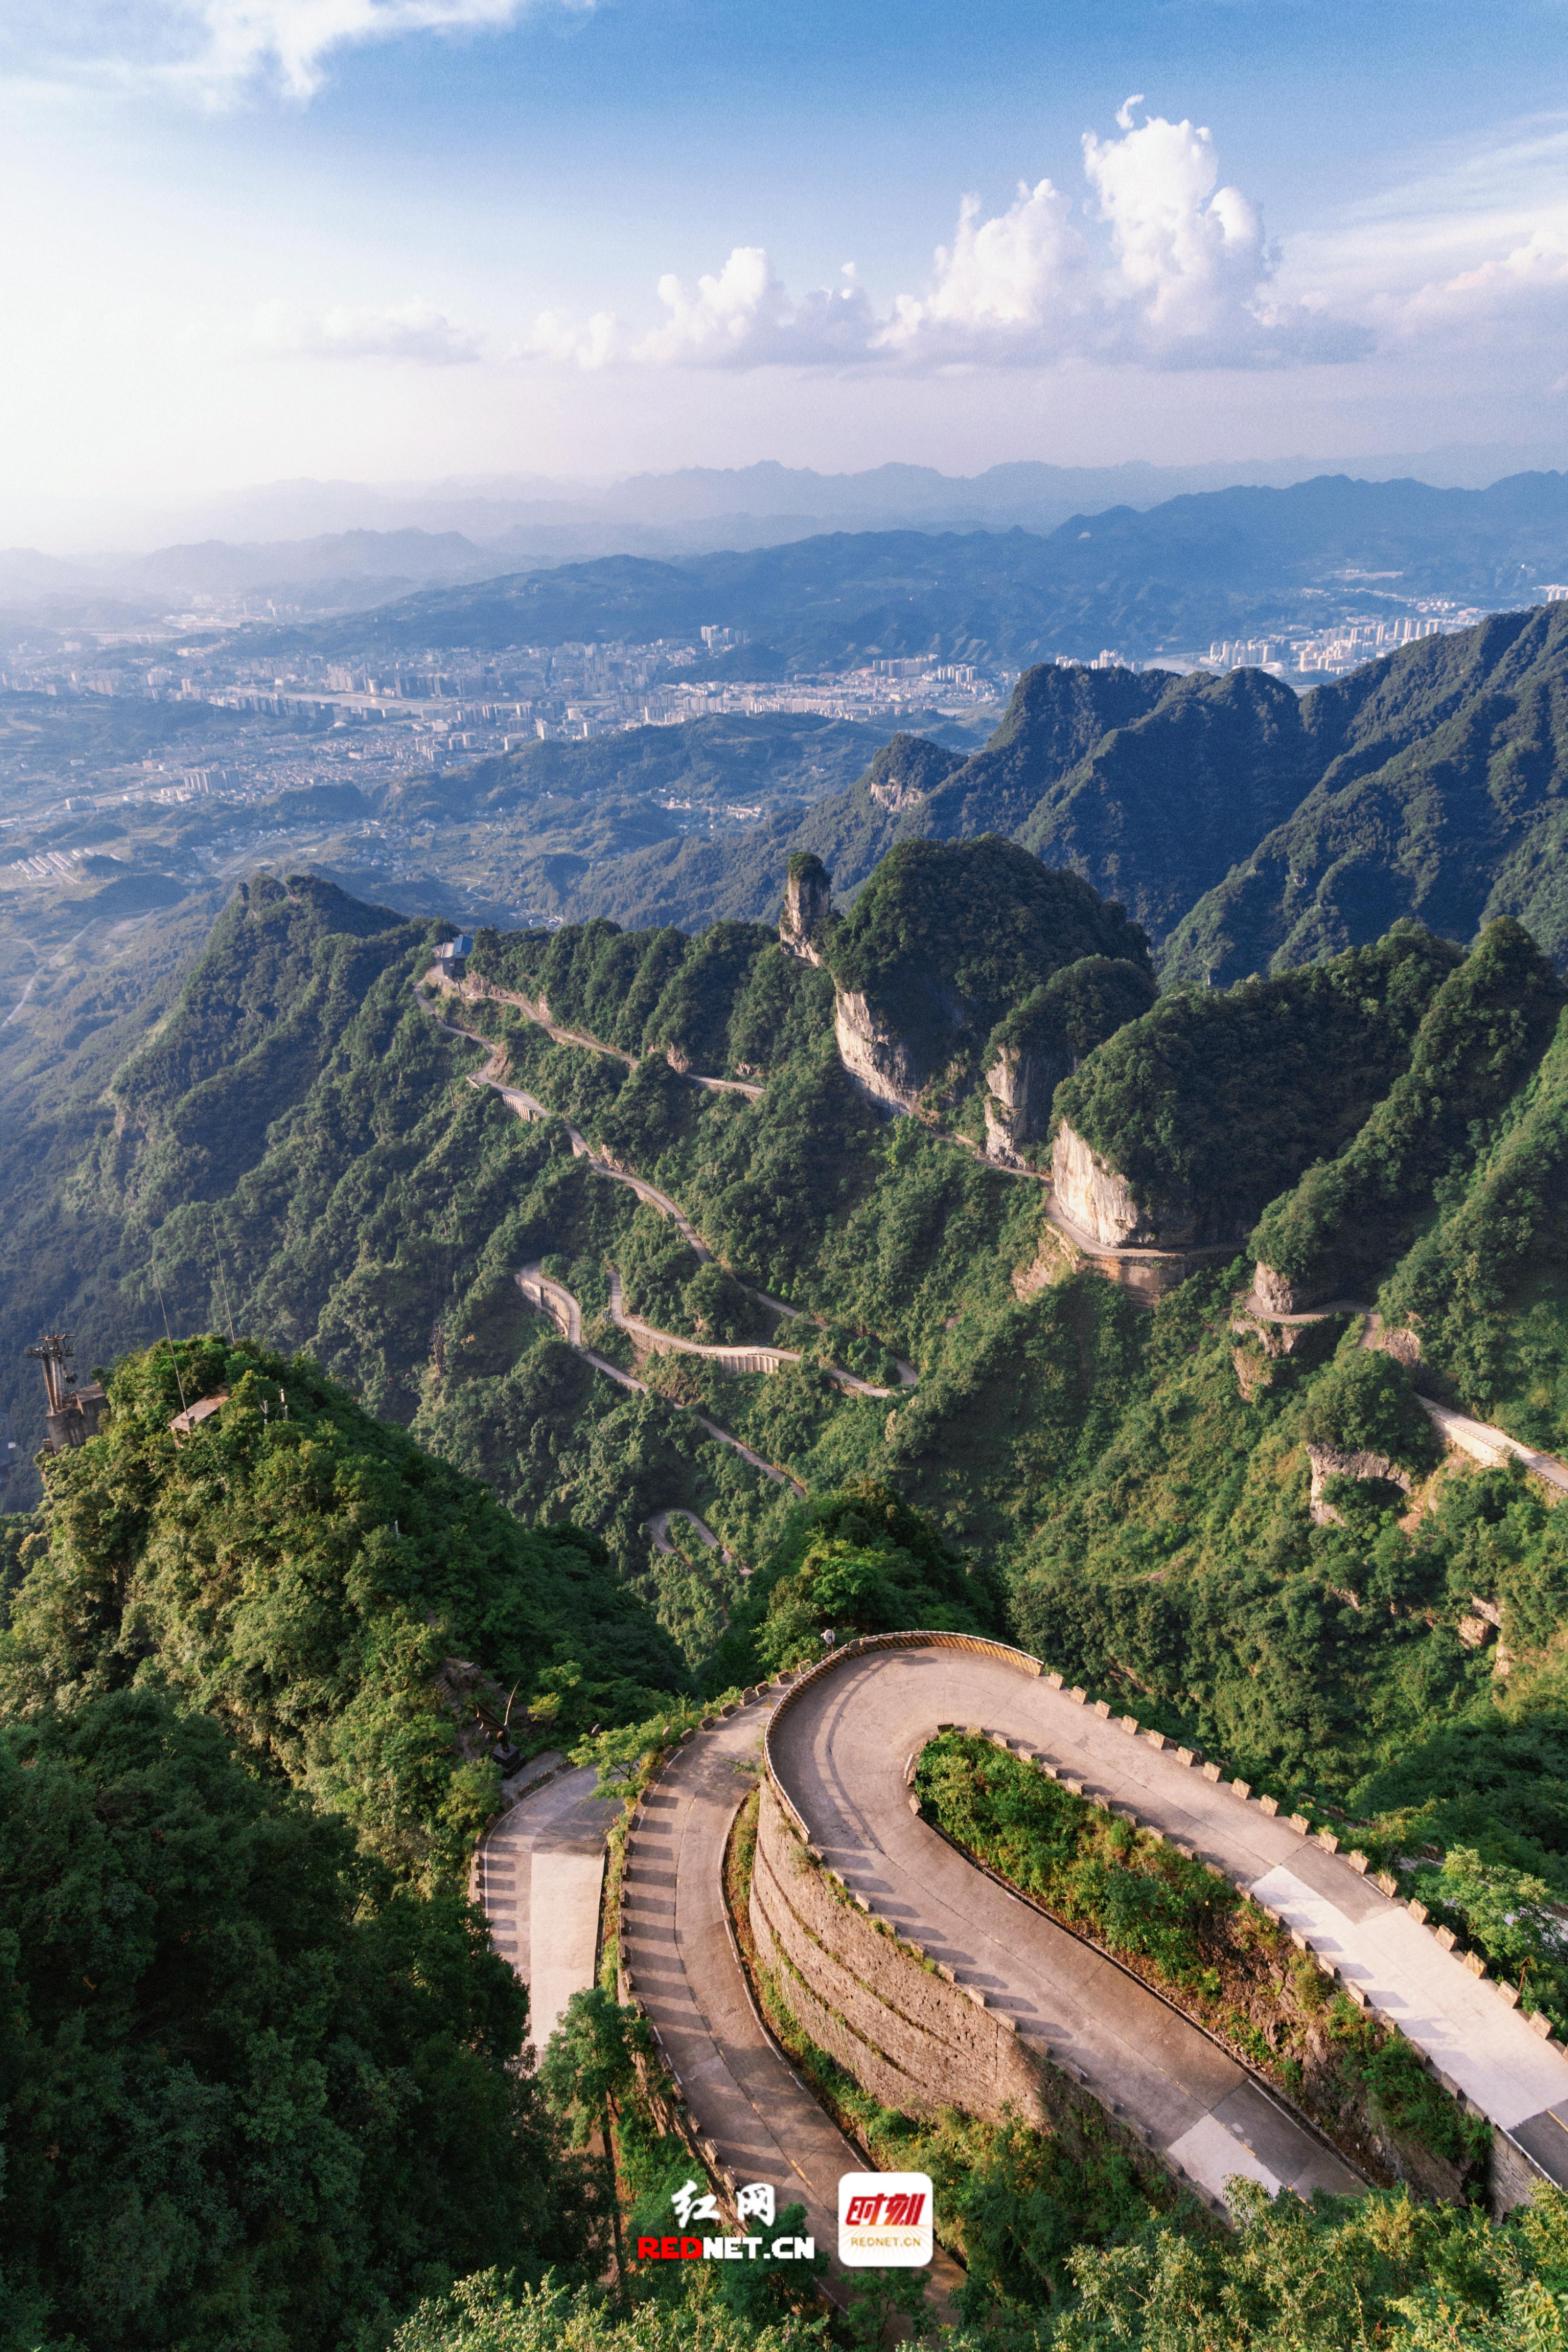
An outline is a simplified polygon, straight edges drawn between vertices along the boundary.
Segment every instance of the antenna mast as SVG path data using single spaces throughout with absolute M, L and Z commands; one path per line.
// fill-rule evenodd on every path
M 47 1398 L 45 1444 L 51 1453 L 79 1445 L 100 1430 L 108 1409 L 108 1398 L 96 1381 L 79 1387 L 76 1375 L 66 1369 L 74 1352 L 68 1334 L 45 1334 L 24 1349 L 26 1358 L 41 1362 Z

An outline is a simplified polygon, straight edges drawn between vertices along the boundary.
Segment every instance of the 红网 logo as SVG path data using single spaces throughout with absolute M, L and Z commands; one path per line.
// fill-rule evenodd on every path
M 740 2187 L 735 2197 L 736 2220 L 743 2225 L 749 2220 L 763 2225 L 759 2234 L 686 2235 L 694 2223 L 712 2224 L 721 2232 L 725 2223 L 714 2192 L 703 2193 L 696 2180 L 688 2179 L 670 2200 L 679 2234 L 638 2237 L 636 2252 L 639 2260 L 757 2260 L 766 2247 L 766 2256 L 777 2261 L 815 2260 L 816 2240 L 789 2235 L 766 2238 L 775 2221 L 775 2193 L 771 2184 L 759 2182 Z
M 933 2252 L 933 2194 L 931 2178 L 921 2173 L 852 2173 L 840 2177 L 838 2210 L 838 2258 L 845 2266 L 913 2267 L 931 2263 Z

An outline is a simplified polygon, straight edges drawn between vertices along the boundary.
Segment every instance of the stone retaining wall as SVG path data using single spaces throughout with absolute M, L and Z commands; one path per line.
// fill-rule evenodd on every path
M 878 1926 L 814 1859 L 768 1784 L 763 1784 L 749 1914 L 758 1951 L 806 2034 L 886 2105 L 918 2116 L 949 2105 L 994 2120 L 1009 2104 L 1037 2127 L 1047 2123 L 1039 2073 L 1007 2020 L 928 1964 L 919 1948 Z

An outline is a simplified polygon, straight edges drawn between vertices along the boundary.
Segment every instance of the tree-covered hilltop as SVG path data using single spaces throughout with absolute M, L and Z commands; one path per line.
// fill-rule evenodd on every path
M 676 1654 L 586 1536 L 527 1531 L 482 1487 L 367 1415 L 309 1364 L 212 1337 L 159 1344 L 113 1368 L 108 1426 L 79 1448 L 47 1458 L 40 1514 L 4 1524 L 7 1622 L 0 1634 L 0 1979 L 5 1996 L 5 2196 L 0 2202 L 0 2345 L 23 2349 L 370 2352 L 420 2300 L 477 2269 L 589 2281 L 600 2268 L 603 2212 L 527 2067 L 528 1997 L 464 1896 L 467 1856 L 500 1790 L 492 1751 L 511 1675 L 536 1742 L 609 1712 L 643 1714 L 679 1675 Z M 196 1396 L 223 1402 L 187 1433 L 170 1425 Z
M 1406 923 L 1373 948 L 1350 950 L 1335 960 L 1222 992 L 1179 991 L 1162 996 L 1148 1013 L 1118 1030 L 1057 1090 L 1055 1120 L 1070 1127 L 1150 1209 L 1157 1229 L 1205 1244 L 1239 1243 L 1266 1203 L 1312 1163 L 1356 1134 L 1405 1068 L 1434 996 L 1462 959 L 1452 946 Z
M 309 1363 L 208 1336 L 126 1358 L 110 1375 L 109 1428 L 94 1444 L 46 1459 L 45 1549 L 13 1597 L 0 1658 L 0 1714 L 22 1722 L 68 1691 L 75 1703 L 128 1687 L 149 1658 L 172 1693 L 219 1723 L 237 1751 L 348 1819 L 363 1849 L 415 1884 L 453 1883 L 500 1788 L 483 1725 L 499 1721 L 512 1693 L 517 1717 L 570 1736 L 600 1716 L 644 1713 L 679 1679 L 679 1659 L 646 1609 L 612 1573 L 601 1544 L 569 1526 L 526 1529 L 477 1481 L 420 1450 L 401 1429 L 373 1418 Z M 170 1427 L 185 1400 L 226 1399 L 190 1438 Z
M 755 925 L 719 921 L 693 939 L 671 927 L 632 933 L 601 919 L 586 925 L 508 933 L 484 929 L 477 937 L 469 966 L 480 978 L 545 1006 L 553 1024 L 578 1028 L 631 1055 L 662 1051 L 677 1067 L 721 1076 L 742 1066 L 764 1070 L 783 1058 L 814 1010 L 821 1012 L 822 985 L 779 951 L 776 933 Z
M 926 1076 L 969 1034 L 977 1043 L 1059 971 L 1089 957 L 1129 962 L 1149 971 L 1148 947 L 1142 930 L 1074 874 L 1052 871 L 1001 835 L 987 835 L 962 843 L 904 842 L 889 853 L 830 934 L 824 951 L 838 992 L 862 998 L 878 1019 L 899 1035 Z
M 1488 1132 L 1533 1072 L 1559 1024 L 1568 991 L 1523 927 L 1505 917 L 1489 927 L 1475 950 L 1436 989 L 1409 1048 L 1409 1060 L 1343 1151 L 1317 1160 L 1292 1192 L 1270 1205 L 1251 1237 L 1254 1254 L 1301 1307 L 1332 1296 L 1366 1296 L 1408 1245 L 1431 1211 L 1436 1187 L 1473 1159 L 1476 1138 Z M 1333 973 L 1346 959 L 1315 970 Z

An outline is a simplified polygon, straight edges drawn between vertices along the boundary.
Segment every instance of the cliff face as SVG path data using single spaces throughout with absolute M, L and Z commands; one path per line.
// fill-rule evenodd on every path
M 1332 1294 L 1335 1285 L 1331 1281 L 1293 1279 L 1259 1261 L 1256 1268 L 1254 1292 L 1261 1305 L 1272 1314 L 1293 1315 L 1308 1311 Z
M 1144 1211 L 1133 1197 L 1124 1179 L 1108 1165 L 1065 1120 L 1058 1129 L 1052 1155 L 1052 1184 L 1057 1206 L 1070 1222 L 1100 1244 L 1118 1247 L 1146 1239 Z
M 784 906 L 779 927 L 780 943 L 790 952 L 813 965 L 821 966 L 824 961 L 821 942 L 831 914 L 832 878 L 817 858 L 793 858 L 786 880 Z
M 1189 1202 L 1136 1199 L 1125 1177 L 1107 1163 L 1065 1119 L 1058 1128 L 1053 1151 L 1052 1181 L 1057 1205 L 1068 1221 L 1103 1245 L 1177 1248 L 1200 1245 L 1211 1237 L 1203 1231 L 1200 1213 Z
M 1328 1481 L 1338 1475 L 1361 1481 L 1382 1481 L 1394 1485 L 1408 1495 L 1414 1484 L 1411 1475 L 1386 1457 L 1369 1451 L 1343 1452 L 1322 1445 L 1309 1444 L 1307 1450 L 1311 1474 L 1310 1513 L 1313 1522 L 1320 1525 L 1343 1524 L 1342 1515 L 1322 1498 Z
M 914 1113 L 923 1077 L 906 1040 L 874 1013 L 863 993 L 841 992 L 836 997 L 835 1033 L 842 1066 L 859 1093 L 883 1107 L 905 1113 Z
M 989 1156 L 1014 1166 L 1024 1166 L 1023 1147 L 1042 1140 L 1047 1132 L 1055 1087 L 1073 1068 L 1073 1057 L 1065 1050 L 1054 1054 L 1011 1045 L 1002 1048 L 985 1076 L 986 1150 Z

